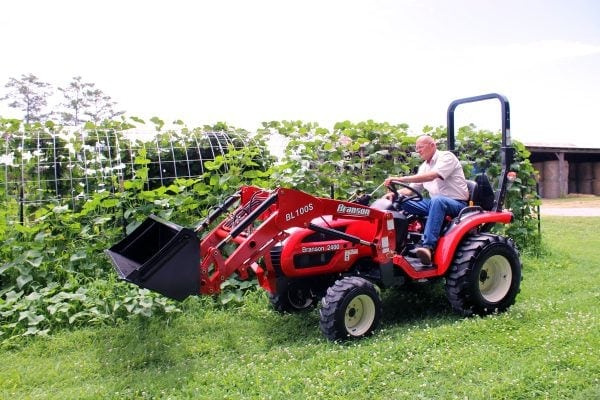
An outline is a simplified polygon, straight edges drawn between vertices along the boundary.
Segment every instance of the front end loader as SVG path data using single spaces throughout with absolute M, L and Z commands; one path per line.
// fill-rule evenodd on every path
M 320 304 L 320 327 L 324 335 L 331 340 L 358 338 L 371 334 L 378 326 L 382 313 L 380 289 L 402 286 L 408 282 L 420 282 L 444 278 L 447 297 L 453 309 L 463 315 L 483 315 L 504 311 L 513 304 L 520 287 L 521 265 L 518 252 L 512 240 L 489 232 L 494 223 L 509 224 L 513 218 L 512 212 L 503 210 L 505 193 L 509 184 L 509 169 L 514 153 L 510 139 L 509 104 L 504 96 L 495 93 L 453 101 L 448 109 L 448 148 L 454 151 L 454 110 L 458 105 L 491 99 L 500 100 L 502 115 L 502 172 L 497 190 L 492 190 L 486 178 L 469 184 L 471 203 L 456 217 L 445 222 L 431 265 L 422 265 L 411 251 L 421 239 L 425 222 L 424 218 L 400 212 L 397 203 L 365 200 L 347 201 L 318 197 L 290 188 L 264 189 L 245 185 L 213 210 L 206 219 L 193 228 L 185 228 L 151 215 L 129 235 L 106 251 L 120 278 L 177 300 L 182 300 L 191 295 L 212 295 L 219 292 L 224 281 L 234 275 L 242 280 L 255 277 L 261 287 L 268 292 L 273 307 L 280 312 L 297 312 Z M 486 190 L 494 197 L 487 202 L 480 201 Z M 418 200 L 421 194 L 417 192 L 407 199 Z

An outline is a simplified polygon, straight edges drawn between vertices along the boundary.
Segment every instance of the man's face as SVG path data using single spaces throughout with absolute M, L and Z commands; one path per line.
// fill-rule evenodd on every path
M 425 140 L 420 140 L 422 141 L 417 141 L 415 148 L 418 153 L 423 160 L 427 161 L 431 160 L 432 157 L 435 151 L 434 142 Z

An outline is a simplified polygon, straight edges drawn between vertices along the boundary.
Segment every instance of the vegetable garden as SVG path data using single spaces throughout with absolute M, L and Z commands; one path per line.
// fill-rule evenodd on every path
M 133 318 L 166 318 L 181 311 L 180 306 L 162 297 L 119 281 L 104 254 L 105 250 L 134 228 L 151 213 L 184 226 L 191 226 L 206 216 L 211 208 L 244 184 L 270 188 L 277 186 L 294 187 L 316 195 L 348 198 L 355 193 L 370 192 L 388 176 L 411 173 L 421 161 L 413 153 L 416 136 L 409 135 L 407 126 L 368 121 L 359 123 L 341 122 L 329 129 L 298 121 L 268 122 L 254 134 L 222 124 L 189 129 L 182 124 L 173 129 L 165 129 L 163 121 L 152 119 L 156 132 L 149 138 L 136 138 L 131 134 L 140 119 L 127 122 L 108 121 L 98 126 L 89 123 L 74 132 L 51 123 L 26 125 L 14 120 L 0 120 L 4 148 L 1 155 L 0 196 L 4 205 L 0 211 L 0 341 L 6 346 L 23 336 L 48 335 L 65 328 L 113 324 Z M 515 222 L 505 229 L 523 251 L 534 255 L 541 249 L 537 224 L 535 182 L 527 151 L 522 144 L 516 142 L 517 154 L 512 170 L 518 174 L 507 195 L 507 205 L 515 215 Z M 469 126 L 459 129 L 456 147 L 468 177 L 484 170 L 494 183 L 498 174 L 499 142 L 496 134 Z M 224 292 L 212 301 L 219 307 L 229 307 L 242 301 L 245 292 L 254 288 L 254 282 L 231 279 L 224 283 Z M 268 144 L 275 136 L 286 143 L 283 155 L 278 159 L 268 151 Z M 444 128 L 425 127 L 425 131 L 444 144 Z

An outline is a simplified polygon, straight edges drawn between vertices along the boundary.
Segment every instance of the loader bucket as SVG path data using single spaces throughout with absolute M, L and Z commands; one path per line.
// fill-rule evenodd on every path
M 121 241 L 106 251 L 120 277 L 141 287 L 155 291 L 176 300 L 184 300 L 188 295 L 199 294 L 200 245 L 198 237 L 194 231 L 163 220 L 152 215 L 130 234 Z

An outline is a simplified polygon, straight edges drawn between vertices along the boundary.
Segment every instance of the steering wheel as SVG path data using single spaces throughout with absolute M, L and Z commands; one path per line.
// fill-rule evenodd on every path
M 419 201 L 423 200 L 422 194 L 415 189 L 409 185 L 405 183 L 397 181 L 392 181 L 387 186 L 394 194 L 395 201 L 400 204 L 404 203 L 408 201 Z M 396 185 L 399 185 L 413 193 L 407 196 L 401 195 L 398 191 Z

